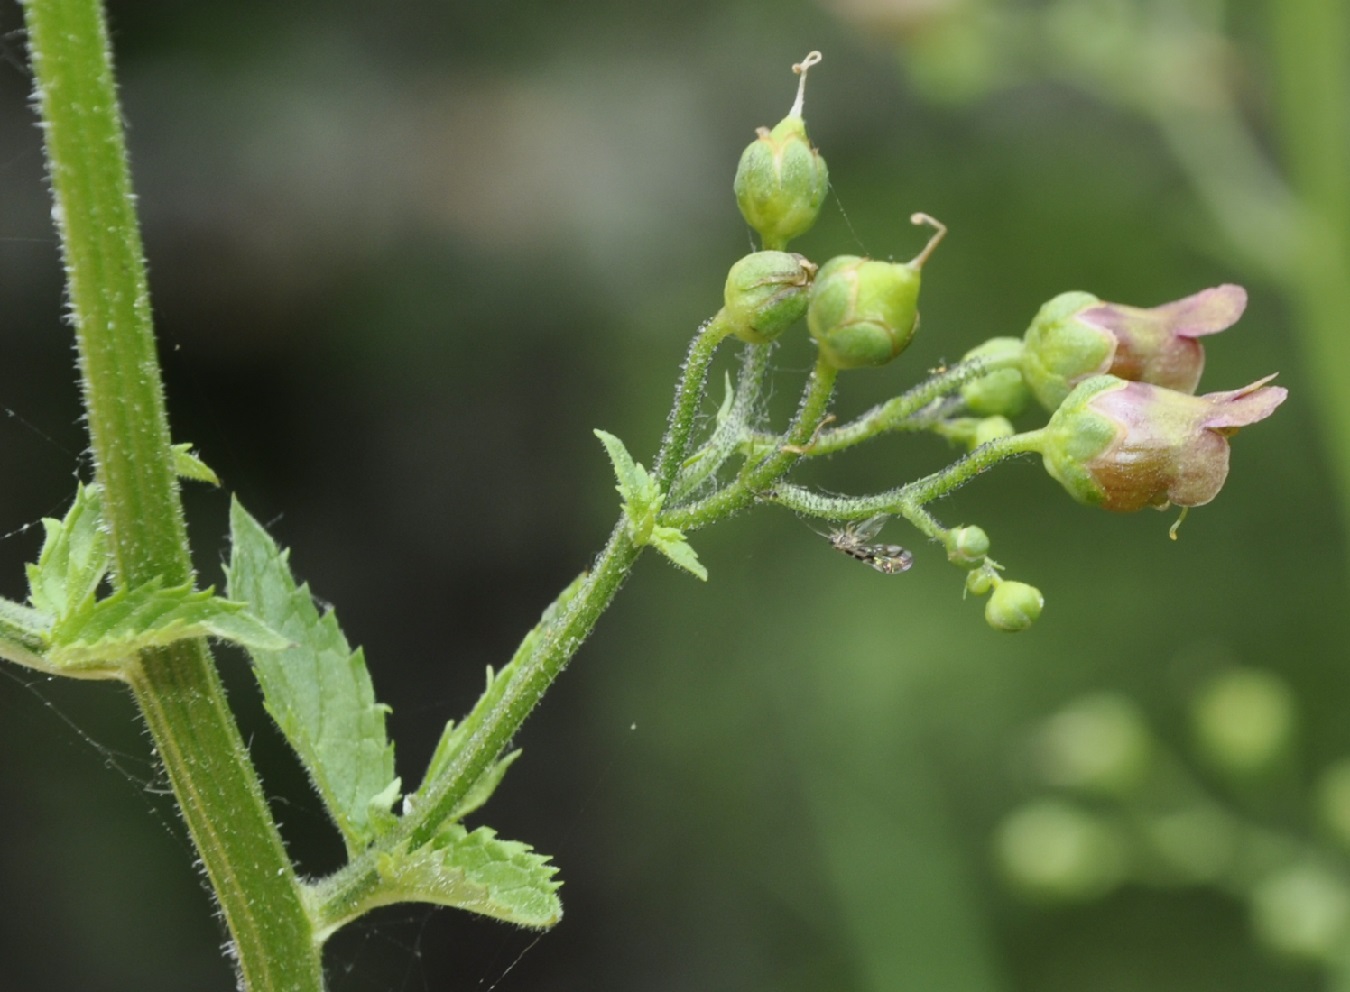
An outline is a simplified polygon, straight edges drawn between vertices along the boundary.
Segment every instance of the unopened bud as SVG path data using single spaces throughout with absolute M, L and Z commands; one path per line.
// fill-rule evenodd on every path
M 809 331 L 819 346 L 821 358 L 839 370 L 884 365 L 899 355 L 909 344 L 918 326 L 918 299 L 921 267 L 947 231 L 941 223 L 924 214 L 916 213 L 910 218 L 914 224 L 930 224 L 937 229 L 924 250 L 909 263 L 891 263 L 854 256 L 838 256 L 822 266 L 813 286 L 807 314 Z
M 944 542 L 946 546 L 949 562 L 972 565 L 977 563 L 987 555 L 990 545 L 989 539 L 985 531 L 977 526 L 965 526 L 952 529 L 946 533 Z
M 996 630 L 1007 632 L 1019 632 L 1027 629 L 1039 619 L 1043 608 L 1044 598 L 1038 589 L 1028 584 L 1014 581 L 1003 581 L 997 585 L 986 604 L 985 617 L 988 624 Z
M 1003 367 L 994 370 L 964 385 L 961 389 L 961 395 L 968 409 L 976 415 L 1014 417 L 1024 410 L 1030 398 L 1030 391 L 1025 382 L 1020 367 Z M 962 361 L 983 360 L 994 363 L 1020 362 L 1024 351 L 1024 344 L 1021 338 L 999 337 L 988 340 L 965 355 Z
M 725 310 L 736 335 L 749 343 L 764 344 L 774 340 L 805 313 L 811 284 L 817 267 L 800 254 L 772 251 L 762 251 L 745 256 L 733 265 L 729 271 L 725 287 Z
M 814 224 L 828 189 L 828 174 L 825 162 L 808 138 L 802 112 L 807 69 L 821 60 L 819 52 L 813 52 L 793 68 L 801 77 L 796 101 L 786 117 L 772 129 L 758 128 L 758 138 L 743 151 L 734 180 L 734 189 L 738 205 L 747 222 L 760 234 L 766 249 L 783 249 L 791 239 L 806 232 Z

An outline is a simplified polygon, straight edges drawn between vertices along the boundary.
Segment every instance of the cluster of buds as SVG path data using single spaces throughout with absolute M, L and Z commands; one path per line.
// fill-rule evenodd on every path
M 945 547 L 949 561 L 967 570 L 966 592 L 987 597 L 986 619 L 995 630 L 1024 631 L 1042 614 L 1043 598 L 1034 586 L 1006 579 L 988 554 L 989 540 L 979 527 L 942 528 L 922 507 L 1002 459 L 1032 452 L 1040 454 L 1048 472 L 1077 501 L 1119 512 L 1205 504 L 1215 497 L 1228 477 L 1230 437 L 1239 429 L 1267 418 L 1288 395 L 1268 377 L 1236 390 L 1196 395 L 1206 359 L 1202 339 L 1233 326 L 1246 308 L 1246 291 L 1235 285 L 1221 285 L 1155 308 L 1112 304 L 1085 292 L 1065 292 L 1043 305 L 1022 337 L 994 337 L 970 352 L 949 384 L 934 379 L 851 423 L 825 432 L 828 393 L 804 396 L 801 411 L 813 411 L 815 430 L 800 429 L 789 438 L 747 440 L 741 449 L 754 458 L 773 450 L 803 456 L 837 451 L 887 429 L 927 429 L 968 446 L 971 456 L 939 473 L 876 498 L 817 497 L 791 486 L 774 487 L 774 499 L 816 516 L 860 520 L 863 513 L 903 516 Z M 734 185 L 737 204 L 764 247 L 735 263 L 726 282 L 722 327 L 751 345 L 768 345 L 803 316 L 817 351 L 816 385 L 831 390 L 837 372 L 887 365 L 906 350 L 918 330 L 921 271 L 947 230 L 928 214 L 914 213 L 910 221 L 935 229 L 925 248 L 910 262 L 896 263 L 852 255 L 837 256 L 818 266 L 785 246 L 814 225 L 828 187 L 826 163 L 808 137 L 802 114 L 806 70 L 820 60 L 815 51 L 793 69 L 802 77 L 792 109 L 773 129 L 761 128 L 741 158 Z M 1012 421 L 1035 403 L 1051 414 L 1044 427 L 1018 435 Z M 875 563 L 883 546 L 859 543 L 854 556 Z

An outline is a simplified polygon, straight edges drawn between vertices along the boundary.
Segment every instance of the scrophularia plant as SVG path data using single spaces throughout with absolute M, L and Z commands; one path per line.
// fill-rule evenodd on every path
M 608 541 L 590 568 L 568 585 L 500 669 L 489 671 L 482 697 L 462 720 L 449 722 L 421 782 L 409 788 L 394 772 L 393 750 L 362 654 L 292 576 L 287 556 L 236 501 L 231 506 L 232 548 L 224 597 L 199 587 L 190 562 L 178 490 L 180 478 L 215 481 L 207 464 L 170 439 L 152 333 L 148 292 L 102 13 L 98 0 L 24 0 L 24 11 L 76 333 L 95 469 L 62 520 L 49 520 L 26 602 L 0 602 L 0 656 L 48 674 L 124 682 L 140 708 L 222 911 L 241 988 L 274 992 L 318 992 L 323 986 L 321 949 L 331 933 L 375 907 L 400 901 L 449 905 L 530 927 L 550 928 L 562 915 L 554 866 L 527 846 L 462 822 L 485 803 L 519 753 L 508 748 L 522 722 L 581 645 L 643 551 L 650 547 L 701 580 L 708 576 L 689 541 L 690 533 L 758 504 L 776 504 L 837 526 L 830 543 L 885 576 L 904 572 L 916 557 L 898 545 L 872 543 L 887 519 L 902 517 L 943 550 L 972 594 L 987 597 L 986 620 L 995 630 L 1023 631 L 1040 617 L 1043 598 L 1033 585 L 1004 578 L 978 525 L 942 526 L 927 507 L 1003 459 L 1035 452 L 1075 499 L 1117 510 L 1207 503 L 1226 481 L 1231 434 L 1269 415 L 1286 394 L 1265 380 L 1232 392 L 1192 396 L 1203 358 L 1199 338 L 1233 322 L 1242 309 L 1241 290 L 1225 286 L 1151 311 L 1106 304 L 1080 293 L 1042 313 L 1023 338 L 998 337 L 848 423 L 836 424 L 828 409 L 841 373 L 887 365 L 902 355 L 918 329 L 920 277 L 947 229 L 922 212 L 911 219 L 934 230 L 926 246 L 907 264 L 842 255 L 819 264 L 786 248 L 813 224 L 827 191 L 827 170 L 802 118 L 807 70 L 821 58 L 814 52 L 794 68 L 802 78 L 789 115 L 751 142 L 734 177 L 735 200 L 765 247 L 731 264 L 721 308 L 696 333 L 678 380 L 667 432 L 648 470 L 614 434 L 596 431 L 614 467 L 622 509 Z M 248 650 L 269 711 L 299 756 L 347 848 L 347 865 L 323 879 L 302 879 L 289 858 L 221 689 L 207 638 L 233 641 Z M 943 470 L 871 496 L 827 496 L 789 481 L 799 462 L 852 447 L 885 433 L 924 431 L 956 439 L 969 451 Z M 763 403 L 774 344 L 804 321 L 818 352 L 793 418 L 782 429 L 769 424 Z M 740 372 L 709 428 L 696 430 L 711 359 L 733 337 L 741 350 Z M 1052 411 L 1047 425 L 1019 434 L 1012 425 L 1033 396 Z

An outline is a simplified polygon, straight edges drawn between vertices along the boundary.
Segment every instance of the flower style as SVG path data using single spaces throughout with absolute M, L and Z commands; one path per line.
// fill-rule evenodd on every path
M 1194 396 L 1146 383 L 1130 382 L 1105 374 L 1081 382 L 1055 412 L 1045 429 L 1040 449 L 1047 470 L 1078 501 L 1125 513 L 1147 507 L 1196 506 L 1211 502 L 1226 481 L 1229 465 L 1229 437 L 1242 427 L 1264 420 L 1286 399 L 1287 389 L 1267 385 L 1273 375 L 1237 390 Z
M 1085 292 L 1064 293 L 1047 303 L 1036 316 L 1026 334 L 1022 374 L 1044 408 L 1054 410 L 1078 383 L 1094 375 L 1109 374 L 1125 380 L 1144 382 L 1185 393 L 1195 393 L 1205 361 L 1204 349 L 1198 338 L 1225 330 L 1237 321 L 1245 309 L 1247 297 L 1243 287 L 1227 283 L 1154 308 L 1140 308 L 1104 302 Z

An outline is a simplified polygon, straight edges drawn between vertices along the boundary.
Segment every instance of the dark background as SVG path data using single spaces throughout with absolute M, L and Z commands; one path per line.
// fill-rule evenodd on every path
M 1029 634 L 995 635 L 939 551 L 894 524 L 885 537 L 916 547 L 914 570 L 889 579 L 840 557 L 791 514 L 767 507 L 692 538 L 711 575 L 704 586 L 649 555 L 519 740 L 526 753 L 478 820 L 553 855 L 562 869 L 565 922 L 544 937 L 421 906 L 387 909 L 339 934 L 329 949 L 333 990 L 812 990 L 1264 992 L 1332 987 L 1336 967 L 1288 960 L 1252 932 L 1244 893 L 1208 885 L 1126 884 L 1090 901 L 1033 900 L 1000 877 L 992 840 L 1007 814 L 1045 793 L 1026 745 L 1037 722 L 1086 692 L 1118 691 L 1138 703 L 1161 743 L 1224 808 L 1316 852 L 1330 880 L 1345 876 L 1344 852 L 1321 835 L 1313 811 L 1317 774 L 1349 751 L 1344 548 L 1331 460 L 1335 436 L 1303 359 L 1295 284 L 1255 265 L 1213 224 L 1204 183 L 1136 103 L 1091 89 L 1031 57 L 1017 64 L 1011 33 L 932 41 L 894 18 L 915 5 L 779 3 L 111 3 L 109 7 L 175 438 L 190 441 L 271 531 L 367 655 L 408 786 L 415 784 L 445 719 L 459 716 L 554 594 L 591 560 L 618 511 L 610 470 L 592 427 L 616 432 L 643 461 L 654 451 L 689 335 L 719 304 L 725 269 L 751 246 L 729 190 L 737 158 L 756 126 L 776 123 L 794 95 L 790 64 L 818 47 L 806 115 L 835 189 L 815 229 L 793 246 L 819 261 L 843 252 L 908 259 L 925 239 L 905 218 L 923 209 L 952 230 L 924 273 L 922 334 L 900 363 L 843 376 L 836 411 L 854 415 L 995 334 L 1020 334 L 1041 303 L 1068 288 L 1149 306 L 1225 281 L 1245 282 L 1252 299 L 1244 321 L 1210 344 L 1205 389 L 1232 389 L 1275 370 L 1292 396 L 1276 417 L 1237 438 L 1228 488 L 1168 541 L 1173 514 L 1108 515 L 1077 506 L 1030 460 L 1001 468 L 935 508 L 943 520 L 984 525 L 1008 574 L 1044 590 L 1045 616 Z M 54 991 L 231 989 L 210 902 L 128 696 L 112 685 L 52 682 L 9 667 L 0 689 L 0 988 Z M 43 516 L 59 516 L 89 467 L 17 5 L 4 3 L 0 25 L 0 594 L 22 599 Z M 1233 664 L 1271 671 L 1293 690 L 1298 722 L 1277 774 L 1236 790 L 1194 753 L 1186 706 L 1205 678 Z M 336 866 L 341 847 L 260 705 L 242 656 L 219 657 L 293 854 L 310 874 Z M 1231 4 L 1227 29 L 1247 127 L 1279 168 L 1280 138 L 1262 4 Z M 954 457 L 943 441 L 887 438 L 810 470 L 810 480 L 836 490 L 865 493 L 912 479 Z M 228 493 L 195 486 L 185 495 L 204 581 L 220 581 Z M 777 354 L 776 407 L 788 411 L 813 355 L 800 329 Z M 1185 14 L 1185 4 L 1078 4 L 1088 17 L 1130 10 Z M 1043 10 L 987 3 L 985 13 Z

